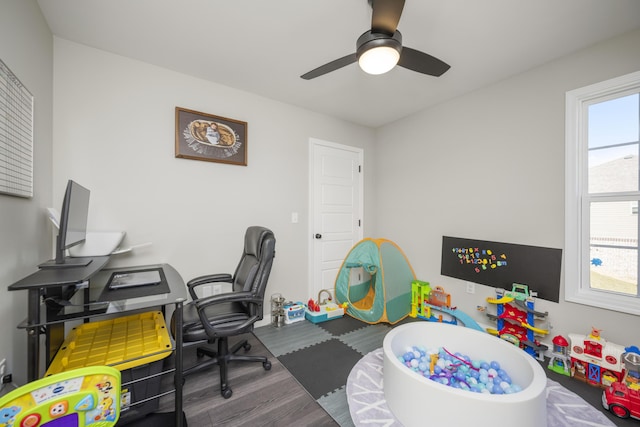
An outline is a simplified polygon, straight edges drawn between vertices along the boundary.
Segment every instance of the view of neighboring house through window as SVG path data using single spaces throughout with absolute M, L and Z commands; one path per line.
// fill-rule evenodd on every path
M 588 109 L 588 198 L 590 205 L 590 286 L 594 288 L 638 296 L 638 229 L 639 153 L 639 97 L 638 93 L 590 105 Z
M 631 313 L 640 314 L 640 289 L 638 285 L 640 251 L 638 245 L 640 227 L 638 209 L 640 192 L 640 72 L 567 93 L 566 191 L 565 294 L 567 300 Z

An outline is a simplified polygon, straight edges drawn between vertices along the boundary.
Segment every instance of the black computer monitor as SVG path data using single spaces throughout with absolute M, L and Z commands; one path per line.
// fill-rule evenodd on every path
M 62 206 L 59 225 L 59 230 L 56 241 L 55 250 L 55 258 L 40 265 L 39 268 L 58 268 L 86 266 L 91 262 L 91 258 L 74 258 L 65 256 L 66 250 L 85 241 L 86 237 L 90 192 L 89 190 L 72 180 L 68 180 Z

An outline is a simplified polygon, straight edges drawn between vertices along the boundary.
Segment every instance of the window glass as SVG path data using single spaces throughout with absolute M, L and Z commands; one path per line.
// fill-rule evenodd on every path
M 638 164 L 639 106 L 639 94 L 634 94 L 594 104 L 588 107 L 588 166 L 589 174 L 588 181 L 590 193 L 595 193 L 629 191 L 637 191 L 639 187 L 638 178 Z
M 633 94 L 589 105 L 588 114 L 589 149 L 593 148 L 631 142 L 638 140 L 639 127 L 638 119 L 639 115 L 638 106 L 638 94 Z
M 632 295 L 637 295 L 637 281 L 638 261 L 637 238 L 638 232 L 637 213 L 634 214 L 632 208 L 634 204 L 628 201 L 618 202 L 599 202 L 591 204 L 590 215 L 590 287 L 596 289 L 622 293 Z
M 602 193 L 632 191 L 637 191 L 639 186 L 638 182 L 639 172 L 638 144 L 630 146 L 618 147 L 602 149 L 589 153 L 589 168 L 588 173 L 589 189 L 589 193 Z M 608 157 L 610 160 L 599 163 L 601 159 L 596 159 L 597 156 L 604 157 Z

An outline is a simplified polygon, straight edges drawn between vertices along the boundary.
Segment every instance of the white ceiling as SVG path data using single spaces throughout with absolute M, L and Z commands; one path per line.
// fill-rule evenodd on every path
M 371 26 L 371 8 L 365 0 L 37 0 L 52 32 L 59 37 L 118 54 L 367 126 L 378 127 L 457 96 L 491 84 L 598 42 L 640 27 L 640 0 L 407 0 L 398 27 L 403 36 L 403 45 L 432 54 L 453 67 L 439 79 L 398 67 L 382 76 L 368 76 L 355 64 L 309 81 L 299 78 L 302 74 L 335 59 L 355 52 L 357 38 Z

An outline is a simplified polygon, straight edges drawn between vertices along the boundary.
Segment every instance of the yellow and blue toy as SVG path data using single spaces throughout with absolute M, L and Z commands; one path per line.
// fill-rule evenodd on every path
M 446 323 L 457 325 L 459 320 L 465 327 L 484 332 L 484 329 L 474 320 L 470 316 L 454 307 L 451 307 L 451 299 L 450 294 L 446 293 L 441 286 L 431 287 L 430 283 L 418 280 L 413 280 L 411 284 L 411 303 L 409 315 L 414 318 L 420 318 L 424 320 L 435 322 Z M 450 320 L 445 319 L 443 314 L 447 314 Z
M 120 398 L 121 374 L 119 370 L 106 366 L 95 366 L 76 369 L 42 378 L 14 390 L 0 398 L 0 427 L 114 427 L 120 416 Z

